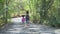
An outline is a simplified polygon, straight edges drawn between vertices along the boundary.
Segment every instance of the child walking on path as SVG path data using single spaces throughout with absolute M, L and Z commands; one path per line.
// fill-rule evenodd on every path
M 26 19 L 25 20 L 24 15 L 22 15 L 22 21 L 23 25 L 24 23 Z
M 30 11 L 26 11 L 26 24 L 27 26 L 25 27 L 29 26 L 30 23 L 29 12 Z

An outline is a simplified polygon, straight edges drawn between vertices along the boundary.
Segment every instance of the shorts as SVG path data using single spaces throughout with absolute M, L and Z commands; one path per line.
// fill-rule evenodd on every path
M 29 20 L 27 20 L 26 23 L 29 24 Z

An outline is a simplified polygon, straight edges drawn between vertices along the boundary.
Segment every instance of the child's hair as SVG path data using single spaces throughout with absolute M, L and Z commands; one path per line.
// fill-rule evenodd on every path
M 25 15 L 22 15 L 23 18 Z

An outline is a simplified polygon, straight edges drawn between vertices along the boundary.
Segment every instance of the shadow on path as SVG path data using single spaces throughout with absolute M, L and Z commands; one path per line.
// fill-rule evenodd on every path
M 55 31 L 56 29 L 48 27 L 48 26 L 41 25 L 33 24 L 29 24 L 29 26 L 25 26 L 25 25 L 17 21 L 18 19 L 18 18 L 14 19 L 16 18 L 12 19 L 12 20 L 16 20 L 15 21 L 5 27 L 4 29 L 0 30 L 0 34 L 55 34 Z M 20 19 L 21 18 L 19 18 L 19 19 Z M 15 22 L 16 21 L 18 22 Z

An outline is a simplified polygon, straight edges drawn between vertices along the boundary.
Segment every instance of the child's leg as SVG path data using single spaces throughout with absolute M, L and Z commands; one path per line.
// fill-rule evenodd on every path
M 23 20 L 22 23 L 23 24 L 24 24 Z
M 29 26 L 29 20 L 27 20 L 26 24 L 27 22 L 27 26 Z

